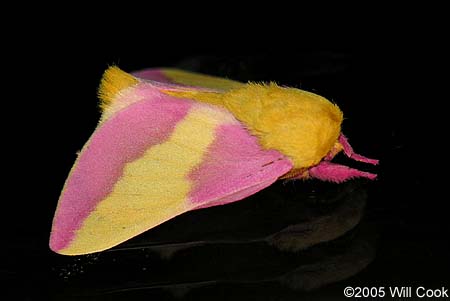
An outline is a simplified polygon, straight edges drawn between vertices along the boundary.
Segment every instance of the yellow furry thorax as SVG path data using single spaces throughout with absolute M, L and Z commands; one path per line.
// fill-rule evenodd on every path
M 249 83 L 225 92 L 208 92 L 200 91 L 178 92 L 165 92 L 174 96 L 190 98 L 203 102 L 221 106 L 227 109 L 240 121 L 244 123 L 251 133 L 257 137 L 264 148 L 278 150 L 291 159 L 294 165 L 294 169 L 304 169 L 318 164 L 334 146 L 340 133 L 343 115 L 339 107 L 319 95 L 298 89 L 281 87 L 274 83 L 266 84 Z

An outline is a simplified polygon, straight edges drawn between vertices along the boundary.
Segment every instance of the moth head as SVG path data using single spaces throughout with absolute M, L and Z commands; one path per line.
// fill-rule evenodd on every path
M 293 169 L 282 177 L 289 179 L 305 179 L 312 178 L 339 183 L 354 178 L 362 177 L 365 178 L 374 179 L 378 176 L 372 173 L 363 171 L 339 164 L 331 162 L 338 152 L 342 152 L 351 159 L 365 163 L 376 165 L 380 162 L 375 159 L 371 159 L 354 152 L 346 137 L 341 133 L 338 139 L 331 150 L 329 152 L 317 165 L 302 169 Z

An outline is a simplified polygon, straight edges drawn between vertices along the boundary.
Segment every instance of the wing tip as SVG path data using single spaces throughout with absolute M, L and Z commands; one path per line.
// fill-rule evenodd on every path
M 98 95 L 100 99 L 100 107 L 103 111 L 113 101 L 116 96 L 120 91 L 136 84 L 140 81 L 130 74 L 125 72 L 118 67 L 113 65 L 106 69 L 102 77 L 100 85 L 98 91 Z
M 50 250 L 57 254 L 67 256 L 73 256 L 84 255 L 94 253 L 96 253 L 104 250 L 108 248 L 88 248 L 82 249 L 78 248 L 74 248 L 69 244 L 70 245 L 65 244 L 61 244 L 57 239 L 53 239 L 53 234 L 50 239 L 49 246 Z

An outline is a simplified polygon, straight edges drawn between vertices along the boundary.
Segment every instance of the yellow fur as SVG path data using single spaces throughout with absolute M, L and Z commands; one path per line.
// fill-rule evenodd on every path
M 207 75 L 175 69 L 166 68 L 161 70 L 168 78 L 177 83 L 186 85 L 203 87 L 212 89 L 227 90 L 240 87 L 245 84 L 235 81 L 231 80 L 213 76 Z
M 120 91 L 136 84 L 140 81 L 130 74 L 123 71 L 119 68 L 115 66 L 111 66 L 105 71 L 103 76 L 101 80 L 100 86 L 98 92 L 99 97 L 101 101 L 100 103 L 100 107 L 103 111 L 112 103 L 114 99 Z
M 276 149 L 290 158 L 293 162 L 295 169 L 307 168 L 317 164 L 333 147 L 339 136 L 343 115 L 338 107 L 319 95 L 298 89 L 280 87 L 273 83 L 267 85 L 251 84 L 251 83 L 224 93 L 215 93 L 198 91 L 194 92 L 165 92 L 175 96 L 192 98 L 200 101 L 222 106 L 229 110 L 237 119 L 244 123 L 253 135 L 257 136 L 263 147 L 267 149 Z

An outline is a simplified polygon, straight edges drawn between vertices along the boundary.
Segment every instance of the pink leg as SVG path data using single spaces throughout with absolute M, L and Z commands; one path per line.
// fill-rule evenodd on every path
M 323 161 L 318 165 L 309 169 L 309 176 L 312 178 L 316 178 L 324 181 L 328 181 L 338 183 L 340 183 L 353 178 L 362 177 L 368 178 L 372 180 L 376 178 L 376 174 L 374 174 L 367 172 L 360 171 L 346 166 L 333 163 L 327 161 Z
M 341 133 L 339 137 L 339 143 L 342 145 L 345 155 L 354 160 L 362 162 L 371 164 L 376 165 L 380 162 L 379 161 L 375 159 L 371 159 L 355 153 L 349 143 L 347 138 Z

